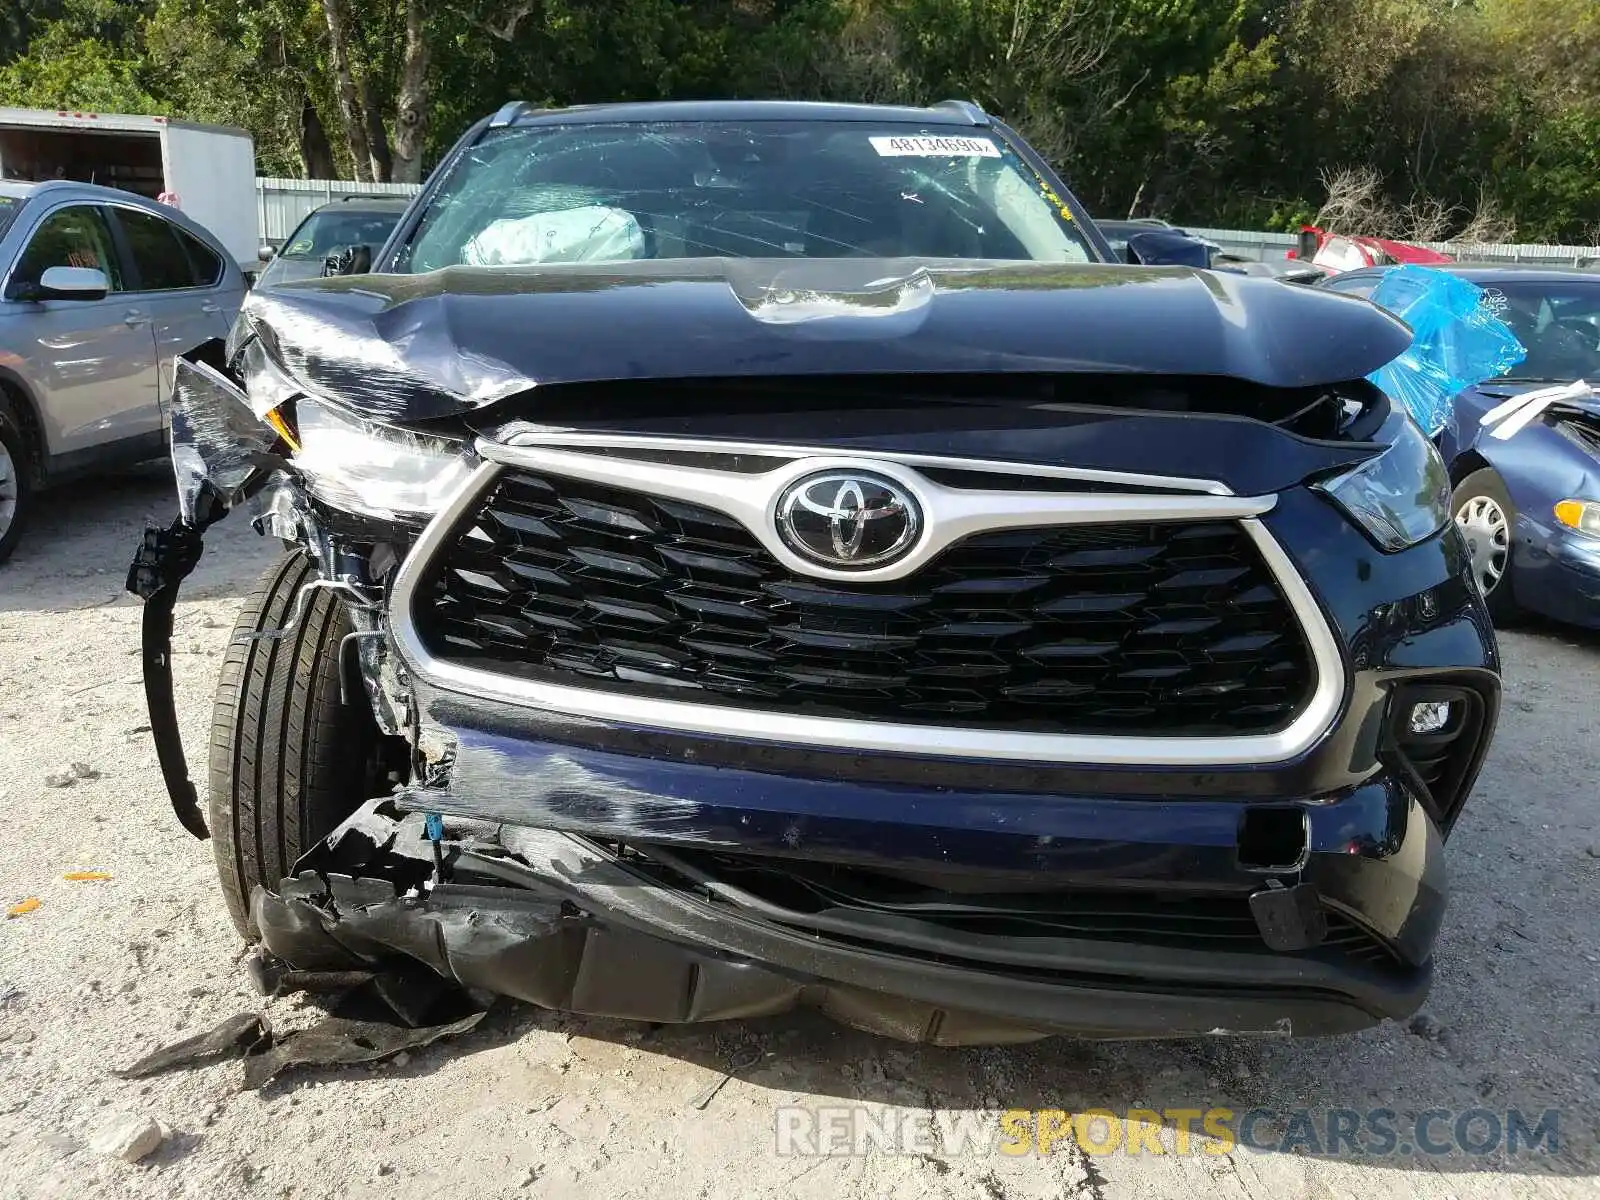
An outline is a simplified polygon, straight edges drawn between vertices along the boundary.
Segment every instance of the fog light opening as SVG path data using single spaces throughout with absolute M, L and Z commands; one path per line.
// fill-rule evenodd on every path
M 1441 826 L 1448 829 L 1458 809 L 1477 758 L 1485 714 L 1484 704 L 1476 692 L 1466 687 L 1435 684 L 1401 685 L 1391 703 L 1389 746 L 1400 756 L 1421 792 L 1421 799 Z

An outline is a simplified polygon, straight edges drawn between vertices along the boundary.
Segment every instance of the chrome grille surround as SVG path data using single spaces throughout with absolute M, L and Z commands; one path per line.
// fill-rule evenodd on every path
M 390 626 L 400 654 L 415 675 L 435 687 L 520 707 L 660 731 L 845 751 L 907 754 L 919 757 L 1035 762 L 1059 765 L 1223 766 L 1273 763 L 1296 757 L 1320 739 L 1336 718 L 1344 693 L 1343 657 L 1324 616 L 1288 556 L 1257 518 L 1274 507 L 1275 496 L 1237 497 L 1215 481 L 897 453 L 841 454 L 838 449 L 580 433 L 529 428 L 502 442 L 478 441 L 484 464 L 427 527 L 399 571 L 390 599 Z M 1202 736 L 1045 733 L 874 721 L 756 710 L 537 681 L 443 659 L 428 651 L 412 613 L 430 563 L 448 548 L 453 531 L 508 468 L 521 468 L 709 507 L 737 519 L 774 558 L 796 574 L 855 582 L 897 579 L 913 575 L 949 546 L 980 533 L 1046 526 L 1196 520 L 1233 520 L 1251 539 L 1297 619 L 1315 671 L 1314 688 L 1291 723 L 1276 732 Z M 780 539 L 773 516 L 777 498 L 790 483 L 817 470 L 868 470 L 893 478 L 915 496 L 927 517 L 920 541 L 903 559 L 870 570 L 836 571 L 798 557 Z M 971 471 L 1019 480 L 1017 491 L 945 488 L 922 470 Z M 1091 492 L 1026 490 L 1029 478 L 1095 486 Z M 687 464 L 729 457 L 744 458 L 739 470 Z

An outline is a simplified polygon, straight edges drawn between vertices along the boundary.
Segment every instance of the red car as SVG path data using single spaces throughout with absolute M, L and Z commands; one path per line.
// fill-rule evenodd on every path
M 1453 262 L 1450 256 L 1419 245 L 1373 237 L 1335 235 L 1314 226 L 1304 226 L 1301 230 L 1300 248 L 1289 252 L 1286 257 L 1303 259 L 1332 273 L 1377 266 L 1409 264 L 1429 266 Z

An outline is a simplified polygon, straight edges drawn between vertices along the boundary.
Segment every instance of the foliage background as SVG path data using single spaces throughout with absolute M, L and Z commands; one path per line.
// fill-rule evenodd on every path
M 1320 214 L 1346 231 L 1419 237 L 1470 234 L 1589 244 L 1600 242 L 1600 7 L 1596 0 L 594 0 L 7 0 L 0 10 L 0 104 L 162 113 L 250 128 L 263 174 L 417 179 L 472 120 L 512 97 L 559 105 L 618 99 L 776 96 L 920 103 L 951 96 L 973 99 L 1017 124 L 1060 168 L 1093 211 L 1106 216 L 1150 215 L 1219 226 L 1285 228 Z

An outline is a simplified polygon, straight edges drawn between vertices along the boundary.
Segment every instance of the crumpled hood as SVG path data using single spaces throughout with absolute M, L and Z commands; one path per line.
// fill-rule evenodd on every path
M 1227 376 L 1275 387 L 1306 387 L 1361 378 L 1407 348 L 1407 327 L 1367 303 L 1265 279 L 1190 270 L 1106 265 L 956 263 L 919 260 L 754 260 L 700 259 L 580 266 L 449 269 L 422 275 L 369 275 L 315 280 L 251 294 L 233 335 L 234 349 L 253 334 L 299 385 L 384 420 L 423 420 L 466 413 L 540 386 L 627 380 L 895 373 L 1076 372 Z

